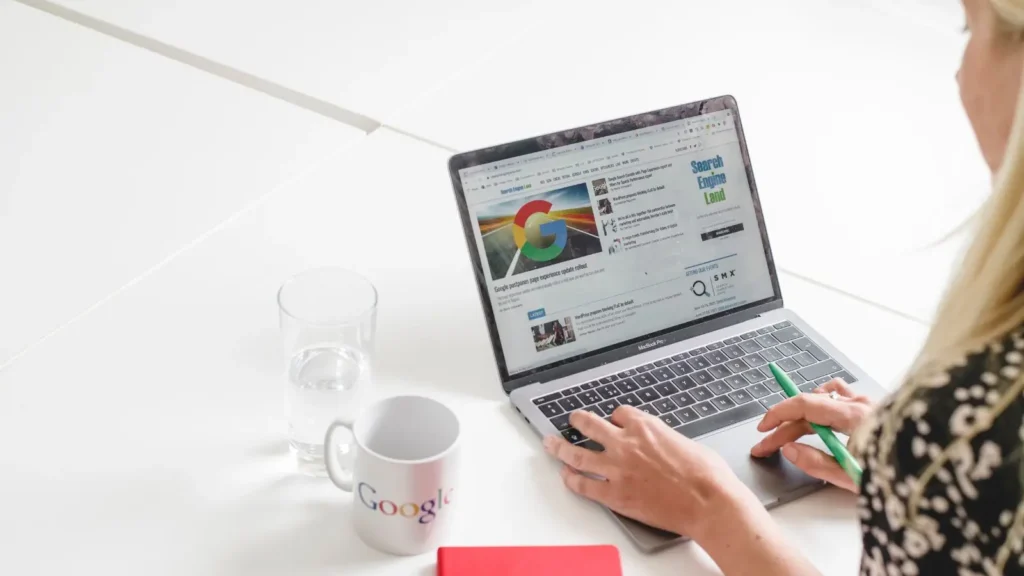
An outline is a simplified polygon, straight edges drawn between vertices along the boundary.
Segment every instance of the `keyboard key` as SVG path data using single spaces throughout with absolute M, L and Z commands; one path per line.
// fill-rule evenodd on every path
M 798 390 L 804 393 L 809 393 L 813 392 L 813 391 L 816 386 L 813 382 L 808 382 L 799 386 L 798 385 Z
M 786 328 L 792 326 L 791 322 L 787 321 L 784 321 L 773 325 L 773 328 L 778 329 Z
M 732 389 L 725 381 L 721 380 L 716 381 L 706 386 L 710 391 L 716 395 L 719 395 L 727 393 Z M 741 378 L 739 379 L 744 380 L 745 385 L 745 380 Z
M 622 405 L 627 405 L 637 407 L 645 403 L 639 399 L 637 395 L 638 394 L 630 393 L 619 397 L 616 400 Z
M 754 400 L 754 397 L 746 390 L 739 390 L 729 393 L 728 396 L 729 398 L 738 405 L 741 405 Z
M 695 399 L 699 402 L 709 400 L 716 396 L 705 387 L 701 386 L 692 390 L 689 392 L 692 396 Z
M 813 383 L 817 386 L 820 386 L 830 381 L 832 378 L 828 376 L 827 376 L 816 379 Z
M 583 403 L 578 399 L 574 396 L 571 396 L 557 400 L 558 404 L 566 411 L 572 411 L 583 407 Z
M 645 403 L 652 402 L 660 398 L 660 395 L 652 388 L 642 388 L 635 394 Z
M 744 340 L 749 340 L 757 337 L 757 335 L 756 331 L 750 331 L 752 332 L 748 332 L 741 335 L 741 339 Z
M 610 375 L 603 378 L 600 378 L 599 381 L 602 384 L 609 384 L 619 379 L 618 378 L 618 377 L 614 375 Z
M 726 345 L 722 342 L 717 342 L 710 344 L 706 347 L 710 350 L 717 350 L 722 348 Z
M 643 387 L 650 386 L 655 384 L 659 381 L 655 377 L 650 374 L 646 373 L 641 373 L 632 378 L 633 380 Z
M 678 407 L 673 403 L 671 399 L 663 398 L 651 404 L 658 410 L 660 414 L 663 414 L 675 411 Z
M 602 400 L 602 397 L 595 391 L 591 390 L 587 390 L 578 395 L 577 398 L 585 405 L 589 405 L 594 404 Z
M 655 362 L 654 363 L 656 367 L 662 367 L 667 365 L 671 363 L 671 359 L 663 359 Z
M 673 413 L 683 424 L 688 423 L 699 419 L 699 415 L 691 408 L 687 407 Z
M 706 370 L 702 370 L 692 374 L 691 377 L 700 385 L 705 385 L 715 380 Z
M 690 406 L 696 403 L 696 401 L 688 392 L 683 392 L 672 397 L 671 399 L 678 407 L 683 408 Z
M 819 361 L 823 361 L 827 360 L 831 357 L 819 347 L 814 344 L 810 344 L 812 345 L 807 346 L 804 350 L 809 353 L 813 356 Z
M 601 396 L 603 398 L 607 400 L 608 399 L 621 395 L 622 393 L 616 386 L 612 384 L 608 384 L 601 387 L 596 390 Z
M 809 338 L 804 337 L 796 340 L 792 341 L 792 344 L 801 350 L 806 350 L 806 347 L 813 344 Z
M 674 386 L 671 382 L 665 382 L 655 385 L 652 389 L 657 391 L 662 397 L 666 397 L 670 396 L 679 392 L 680 390 Z
M 755 339 L 755 343 L 756 342 L 765 348 L 772 348 L 781 343 L 769 334 L 766 334 Z
M 753 384 L 762 381 L 766 379 L 764 375 L 760 371 L 755 369 L 756 370 L 751 370 L 742 374 L 749 384 Z
M 697 404 L 692 407 L 695 412 L 701 417 L 705 417 L 709 416 L 718 412 L 718 409 L 713 406 L 710 401 L 706 401 Z
M 847 383 L 847 384 L 851 384 L 857 382 L 857 379 L 851 374 L 847 371 L 843 371 L 832 375 L 832 378 L 836 378 L 841 379 Z
M 799 370 L 799 374 L 809 381 L 815 380 L 823 376 L 832 374 L 844 370 L 841 366 L 833 360 L 828 360 Z
M 658 416 L 659 414 L 658 410 L 650 404 L 646 404 L 637 408 L 641 411 L 651 415 Z
M 588 439 L 576 445 L 586 449 L 591 450 L 597 452 L 604 452 L 604 447 L 597 442 L 590 439 Z
M 598 416 L 603 417 L 606 415 L 599 407 L 595 406 L 585 406 L 582 410 L 590 412 Z
M 764 366 L 767 362 L 761 355 L 757 354 L 751 354 L 743 358 L 745 363 L 752 367 Z
M 759 371 L 764 375 L 766 379 L 773 379 L 774 375 L 771 371 L 770 367 L 767 365 L 758 368 Z
M 708 371 L 715 379 L 722 379 L 731 375 L 733 373 L 722 365 L 716 365 L 709 368 Z
M 738 346 L 730 346 L 723 349 L 722 351 L 730 360 L 742 358 L 746 353 L 743 349 Z
M 806 352 L 801 352 L 801 353 L 793 357 L 800 365 L 804 367 L 813 365 L 817 362 L 815 358 L 810 354 Z
M 590 390 L 598 386 L 600 384 L 599 383 L 595 381 L 596 382 L 592 382 L 584 384 L 580 387 L 584 390 Z
M 684 352 L 679 354 L 678 354 L 671 357 L 672 360 L 678 362 L 683 360 L 689 357 L 689 353 L 688 352 Z
M 777 365 L 783 370 L 787 372 L 793 371 L 798 369 L 802 366 L 793 358 L 785 358 L 777 361 Z
M 686 361 L 694 370 L 700 370 L 708 367 L 712 364 L 701 356 L 696 356 Z
M 620 404 L 615 400 L 607 400 L 597 405 L 604 413 L 606 416 L 610 416 L 618 406 Z
M 673 371 L 668 368 L 663 367 L 655 370 L 650 373 L 652 375 L 660 382 L 668 381 L 676 377 L 676 375 Z
M 759 355 L 769 362 L 776 362 L 780 360 L 786 358 L 774 348 L 769 348 L 759 352 Z
M 539 408 L 542 413 L 549 418 L 562 414 L 564 411 L 556 402 L 552 402 L 547 404 L 541 405 Z
M 776 380 L 773 378 L 764 381 L 763 384 L 772 392 L 780 392 L 782 391 L 781 387 Z M 791 380 L 793 375 L 790 374 Z
M 742 350 L 748 354 L 751 354 L 760 351 L 763 347 L 754 340 L 749 340 L 741 343 L 739 346 Z
M 768 334 L 772 332 L 772 328 L 770 327 L 766 327 L 764 328 L 758 329 L 757 331 L 759 335 L 764 335 Z
M 689 352 L 691 356 L 703 354 L 707 352 L 709 350 L 705 347 L 699 347 L 694 349 L 689 351 Z
M 647 372 L 654 369 L 656 367 L 652 364 L 645 364 L 635 369 L 639 372 Z
M 703 418 L 695 422 L 678 427 L 675 430 L 690 438 L 696 438 L 732 425 L 749 420 L 767 412 L 765 407 L 758 403 L 749 403 L 737 408 Z M 695 411 L 702 415 L 700 410 L 695 406 Z
M 803 384 L 807 380 L 797 372 L 788 374 L 794 384 Z
M 633 376 L 637 373 L 635 369 L 631 369 L 618 373 L 617 375 L 620 379 L 623 378 L 627 378 Z
M 563 414 L 550 419 L 550 422 L 560 431 L 566 430 L 570 428 L 569 419 L 569 414 Z
M 733 374 L 739 374 L 751 368 L 741 359 L 737 358 L 726 362 L 725 365 Z
M 711 400 L 712 404 L 721 411 L 724 411 L 734 407 L 737 405 L 728 395 L 725 395 L 716 397 Z
M 785 399 L 784 396 L 778 393 L 774 393 L 760 400 L 760 404 L 761 404 L 766 408 L 770 408 L 776 404 L 780 403 Z
M 575 386 L 566 389 L 562 391 L 564 395 L 573 395 L 577 394 L 581 391 L 581 387 L 579 386 Z
M 737 344 L 742 341 L 742 338 L 738 337 L 733 337 L 725 340 L 724 343 L 727 345 L 732 345 Z
M 799 353 L 800 349 L 795 346 L 791 343 L 785 343 L 776 347 L 776 350 L 781 354 L 785 356 L 792 356 Z
M 587 439 L 581 432 L 574 428 L 570 428 L 562 431 L 562 434 L 565 439 L 571 443 L 576 443 L 581 442 Z
M 680 390 L 683 391 L 691 389 L 697 386 L 697 383 L 689 376 L 683 376 L 682 378 L 678 378 L 672 381 L 675 386 Z
M 723 380 L 728 384 L 730 388 L 735 389 L 741 389 L 747 387 L 750 383 L 741 375 L 733 375 Z
M 631 392 L 635 391 L 640 389 L 640 385 L 630 378 L 627 378 L 614 384 L 618 389 L 624 393 Z
M 562 394 L 559 392 L 555 392 L 538 398 L 534 398 L 532 401 L 535 405 L 539 405 L 548 403 L 562 397 Z
M 713 365 L 720 364 L 729 359 L 723 352 L 718 350 L 714 350 L 702 356 Z
M 694 370 L 687 363 L 683 362 L 678 362 L 680 363 L 674 364 L 670 367 L 677 375 L 682 376 L 693 372 Z
M 675 427 L 680 425 L 682 423 L 672 414 L 661 414 L 660 419 L 666 424 L 671 427 Z
M 771 392 L 764 383 L 760 383 L 749 386 L 746 390 L 749 394 L 756 399 L 762 398 L 771 394 Z
M 782 342 L 788 342 L 803 337 L 803 333 L 794 327 L 790 326 L 773 332 L 773 336 L 778 340 Z

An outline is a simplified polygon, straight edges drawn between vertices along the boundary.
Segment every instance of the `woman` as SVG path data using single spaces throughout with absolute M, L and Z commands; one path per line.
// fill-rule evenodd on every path
M 906 383 L 878 408 L 838 380 L 817 390 L 831 394 L 806 394 L 777 404 L 764 417 L 758 428 L 771 433 L 750 451 L 758 458 L 778 452 L 809 474 L 861 494 L 858 506 L 863 528 L 863 575 L 1024 574 L 1024 457 L 1024 126 L 1024 0 L 964 0 L 970 37 L 958 77 L 962 99 L 985 158 L 994 174 L 994 192 L 980 215 L 978 232 L 938 311 L 934 325 Z M 547 450 L 568 464 L 562 474 L 569 489 L 654 526 L 689 535 L 706 550 L 726 574 L 793 575 L 817 573 L 779 534 L 771 517 L 716 453 L 679 435 L 654 418 L 628 407 L 619 407 L 611 417 L 616 427 L 587 412 L 574 412 L 571 424 L 606 447 L 600 454 L 572 446 L 556 436 L 545 440 Z M 809 421 L 855 435 L 853 445 L 865 467 L 861 487 L 854 486 L 830 456 L 794 441 L 810 432 Z M 596 480 L 577 471 L 603 476 L 607 481 Z

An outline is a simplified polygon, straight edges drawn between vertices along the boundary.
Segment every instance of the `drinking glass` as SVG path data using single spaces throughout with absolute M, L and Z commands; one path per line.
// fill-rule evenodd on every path
M 378 295 L 372 283 L 358 274 L 338 267 L 308 269 L 286 281 L 278 292 L 279 316 L 284 349 L 288 360 L 288 378 L 286 400 L 290 447 L 296 458 L 299 471 L 311 475 L 324 475 L 323 442 L 327 428 L 336 420 L 351 424 L 358 413 L 361 398 L 371 379 L 371 361 L 373 353 Z

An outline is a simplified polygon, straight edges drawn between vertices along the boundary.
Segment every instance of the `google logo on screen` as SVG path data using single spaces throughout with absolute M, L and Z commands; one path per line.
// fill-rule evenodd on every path
M 567 226 L 565 221 L 561 219 L 554 219 L 548 216 L 553 204 L 544 200 L 533 200 L 522 206 L 514 218 L 513 233 L 514 242 L 521 251 L 522 255 L 531 260 L 539 262 L 547 262 L 559 256 L 565 248 L 567 241 Z

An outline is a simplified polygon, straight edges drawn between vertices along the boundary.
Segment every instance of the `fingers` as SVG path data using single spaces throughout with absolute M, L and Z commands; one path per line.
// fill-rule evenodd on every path
M 751 449 L 751 455 L 759 458 L 766 457 L 773 454 L 785 445 L 813 432 L 809 424 L 805 421 L 800 421 L 786 422 L 777 427 L 772 433 L 765 437 Z
M 595 452 L 581 447 L 575 446 L 556 436 L 548 436 L 544 441 L 545 450 L 553 456 L 574 469 L 579 471 L 598 475 L 607 478 L 614 473 L 614 467 L 607 459 L 603 457 L 603 453 Z
M 801 394 L 792 398 L 787 399 L 770 408 L 758 426 L 758 430 L 764 432 L 774 429 L 785 422 L 805 420 L 812 423 L 830 427 L 841 432 L 848 433 L 858 424 L 866 409 L 863 404 L 847 401 L 837 401 L 824 394 Z
M 630 423 L 638 419 L 646 416 L 647 414 L 629 405 L 621 405 L 614 410 L 611 416 L 612 423 L 613 423 L 620 428 L 624 428 Z
M 829 381 L 813 389 L 813 393 L 822 393 L 827 394 L 835 391 L 839 396 L 851 399 L 858 397 L 844 380 L 836 378 Z
M 602 444 L 606 445 L 608 440 L 618 431 L 616 427 L 606 421 L 597 415 L 585 410 L 578 410 L 570 414 L 570 424 L 579 430 L 586 436 Z
M 810 446 L 794 442 L 786 445 L 782 449 L 782 455 L 793 464 L 811 476 L 828 482 L 847 490 L 855 493 L 859 491 L 857 487 L 832 456 Z
M 561 474 L 565 486 L 575 493 L 586 498 L 602 503 L 607 503 L 611 493 L 611 488 L 608 482 L 587 477 L 577 472 L 569 467 L 563 467 Z

